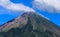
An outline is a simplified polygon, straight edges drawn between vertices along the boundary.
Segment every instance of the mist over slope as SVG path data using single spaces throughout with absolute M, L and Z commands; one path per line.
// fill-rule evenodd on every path
M 11 19 L 13 20 L 7 22 L 7 23 L 0 27 L 0 36 L 3 37 L 60 37 L 60 28 L 56 25 L 50 21 L 38 14 L 33 12 L 26 12 L 24 13 L 20 16 L 15 19 Z

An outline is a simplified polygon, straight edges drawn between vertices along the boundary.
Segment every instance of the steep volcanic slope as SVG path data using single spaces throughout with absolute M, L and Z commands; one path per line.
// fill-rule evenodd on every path
M 0 28 L 0 34 L 2 37 L 6 37 L 4 36 L 9 37 L 60 37 L 60 28 L 50 21 L 39 15 L 35 13 L 31 12 L 27 12 L 23 14 L 17 18 L 12 20 L 8 22 L 2 26 Z M 11 34 L 12 34 L 12 35 L 11 36 Z
M 22 16 L 17 17 L 19 18 L 13 19 L 10 21 L 9 21 L 2 26 L 0 27 L 0 31 L 7 31 L 11 29 L 12 28 L 20 27 L 20 28 L 26 24 L 27 20 L 27 18 Z

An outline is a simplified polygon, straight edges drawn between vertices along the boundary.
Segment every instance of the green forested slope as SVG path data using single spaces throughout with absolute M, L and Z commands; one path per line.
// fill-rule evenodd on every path
M 9 30 L 5 32 L 4 31 L 0 32 L 0 37 L 60 37 L 60 34 L 59 36 L 60 33 L 59 34 L 60 29 L 60 28 L 53 23 L 39 15 L 34 13 L 25 13 L 21 16 L 23 17 L 27 17 L 28 21 L 27 21 L 26 25 L 21 28 L 18 27 L 14 28 L 14 27 Z M 16 23 L 15 25 L 17 25 Z

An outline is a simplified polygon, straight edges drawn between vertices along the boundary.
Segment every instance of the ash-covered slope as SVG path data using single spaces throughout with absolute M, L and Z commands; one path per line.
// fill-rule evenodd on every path
M 60 37 L 60 28 L 50 21 L 41 16 L 36 13 L 31 12 L 28 12 L 24 13 L 20 16 L 19 17 L 8 22 L 2 26 L 0 28 L 0 32 L 1 30 L 0 35 L 0 36 L 5 37 Z

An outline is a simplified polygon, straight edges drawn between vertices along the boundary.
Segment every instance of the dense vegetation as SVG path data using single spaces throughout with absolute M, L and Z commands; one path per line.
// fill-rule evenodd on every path
M 56 36 L 56 35 L 49 31 L 41 32 L 37 30 L 31 30 L 29 31 L 28 29 L 24 31 L 24 28 L 22 31 L 18 28 L 14 29 L 12 29 L 7 32 L 2 32 L 0 33 L 0 37 L 57 37 Z M 55 36 L 54 36 L 54 35 L 55 35 Z

